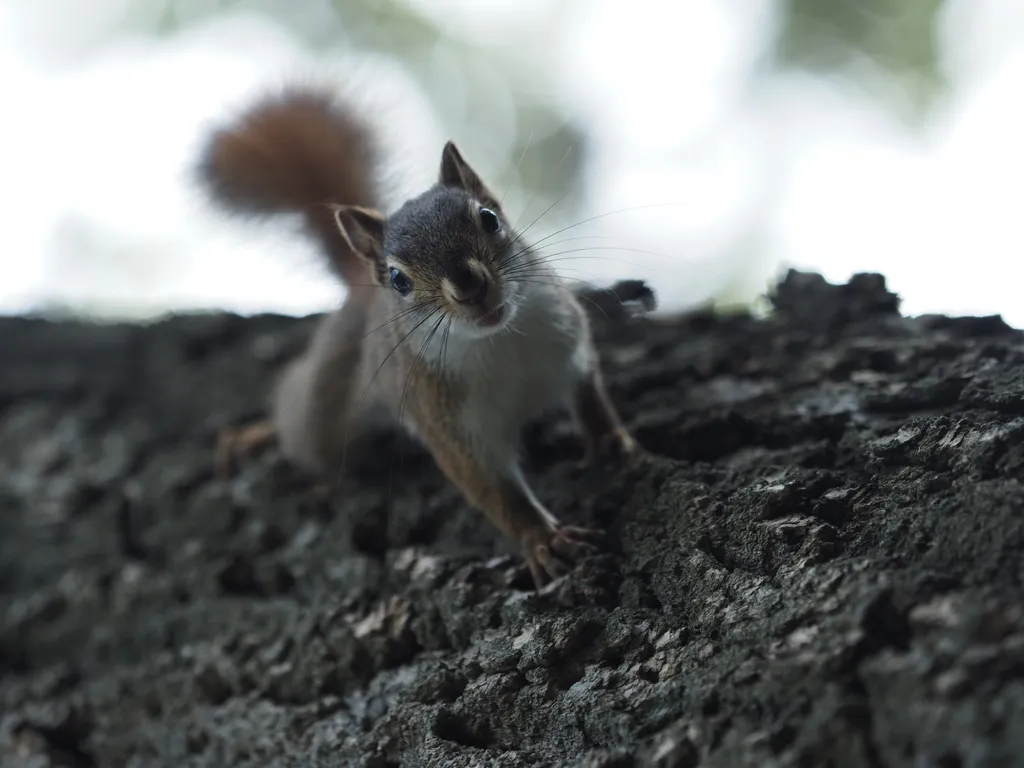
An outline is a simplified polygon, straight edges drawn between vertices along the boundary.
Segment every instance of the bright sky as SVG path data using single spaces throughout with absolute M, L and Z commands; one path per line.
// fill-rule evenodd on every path
M 651 280 L 669 310 L 704 297 L 742 267 L 739 291 L 753 297 L 782 263 L 818 270 L 837 282 L 857 271 L 882 271 L 904 299 L 905 312 L 1002 313 L 1010 323 L 1024 328 L 1024 305 L 1017 298 L 1024 262 L 1024 229 L 1017 214 L 1024 168 L 1024 4 L 1017 0 L 950 0 L 939 37 L 955 91 L 923 132 L 912 133 L 848 85 L 801 75 L 752 80 L 750 74 L 767 47 L 773 18 L 771 0 L 700 0 L 671 4 L 658 0 L 578 0 L 555 15 L 544 1 L 417 0 L 424 9 L 466 25 L 469 33 L 498 45 L 509 38 L 509 25 L 551 24 L 544 53 L 552 61 L 550 87 L 593 129 L 586 207 L 591 216 L 630 207 L 577 230 L 603 249 L 599 258 L 563 263 L 571 275 L 603 280 L 634 274 Z M 5 211 L 5 255 L 0 261 L 0 312 L 20 311 L 54 298 L 104 314 L 140 316 L 178 307 L 302 313 L 326 308 L 338 299 L 338 290 L 315 269 L 312 248 L 279 227 L 246 227 L 204 210 L 186 175 L 202 129 L 260 87 L 312 65 L 298 43 L 271 22 L 255 15 L 231 15 L 170 41 L 126 40 L 85 54 L 129 0 L 42 0 L 0 4 L 0 71 L 4 72 L 5 142 L 0 145 L 0 201 Z M 392 69 L 387 73 L 409 116 L 382 124 L 423 126 L 414 136 L 394 137 L 420 163 L 410 188 L 430 176 L 443 135 L 408 80 Z

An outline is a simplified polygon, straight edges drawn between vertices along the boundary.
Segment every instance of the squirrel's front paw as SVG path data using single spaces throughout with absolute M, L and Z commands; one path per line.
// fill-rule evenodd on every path
M 540 589 L 553 580 L 570 572 L 576 561 L 588 554 L 596 553 L 602 536 L 600 532 L 584 528 L 568 526 L 560 526 L 539 536 L 524 541 L 524 554 L 536 587 Z

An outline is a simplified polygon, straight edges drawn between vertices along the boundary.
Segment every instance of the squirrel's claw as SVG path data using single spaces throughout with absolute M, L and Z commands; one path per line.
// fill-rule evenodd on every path
M 254 451 L 264 447 L 274 440 L 276 434 L 273 426 L 269 419 L 238 428 L 232 427 L 222 429 L 217 435 L 217 443 L 214 454 L 214 469 L 217 476 L 221 478 L 228 478 L 234 471 L 237 459 Z
M 538 590 L 552 581 L 569 573 L 576 561 L 589 554 L 596 553 L 601 536 L 600 532 L 579 527 L 563 526 L 550 531 L 547 536 L 527 544 L 526 549 L 526 560 L 535 584 Z

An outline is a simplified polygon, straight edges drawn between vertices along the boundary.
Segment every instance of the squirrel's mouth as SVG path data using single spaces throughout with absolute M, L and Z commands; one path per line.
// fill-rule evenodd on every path
M 478 326 L 487 327 L 493 327 L 499 325 L 505 320 L 507 312 L 505 304 L 503 303 L 498 305 L 485 314 L 479 317 L 476 322 Z

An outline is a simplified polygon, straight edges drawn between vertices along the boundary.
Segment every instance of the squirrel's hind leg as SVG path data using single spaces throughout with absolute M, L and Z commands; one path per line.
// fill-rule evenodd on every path
M 351 295 L 341 308 L 322 319 L 305 351 L 287 366 L 275 385 L 269 418 L 243 427 L 223 430 L 219 436 L 215 459 L 217 473 L 223 476 L 231 473 L 238 458 L 277 441 L 285 458 L 302 469 L 314 473 L 339 470 L 349 436 L 353 395 L 359 379 L 368 307 L 362 296 Z
M 365 305 L 350 298 L 343 307 L 322 320 L 307 350 L 285 370 L 275 390 L 272 409 L 272 420 L 282 452 L 286 458 L 305 470 L 320 473 L 341 470 L 346 446 L 353 435 L 353 411 L 359 388 L 366 320 Z

